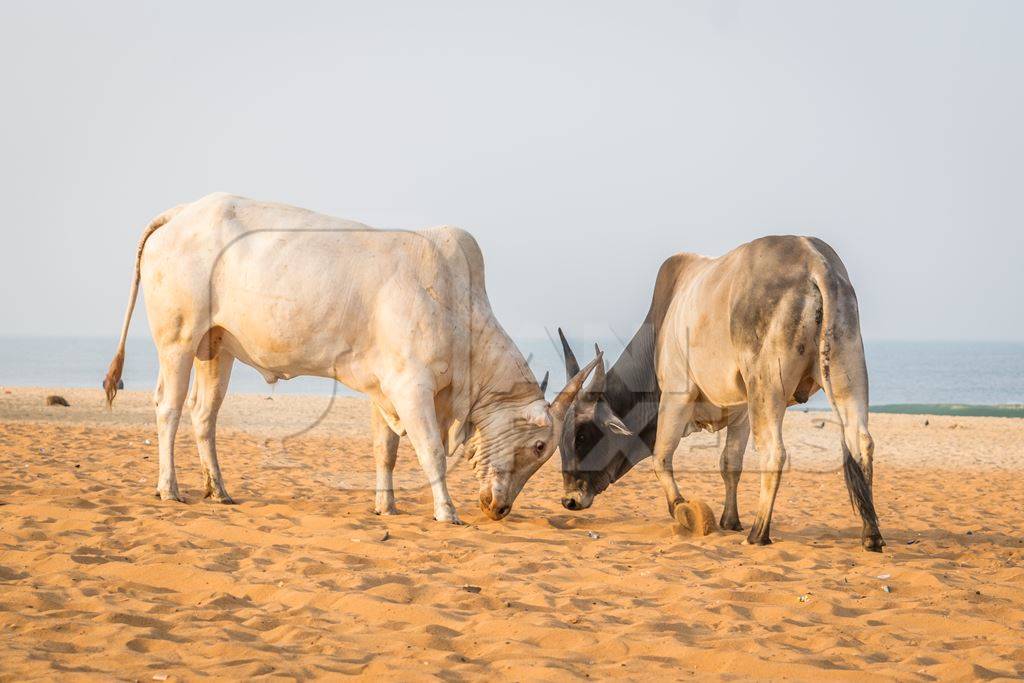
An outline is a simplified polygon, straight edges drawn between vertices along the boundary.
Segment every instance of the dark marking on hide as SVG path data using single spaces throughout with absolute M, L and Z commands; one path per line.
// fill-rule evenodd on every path
M 803 355 L 805 351 L 805 344 L 801 343 L 800 342 L 797 346 L 797 351 L 798 355 Z
M 805 376 L 800 382 L 794 392 L 793 398 L 796 403 L 803 404 L 807 402 L 812 394 L 817 390 L 813 376 Z
M 200 342 L 195 354 L 198 359 L 204 361 L 208 361 L 216 357 L 220 351 L 225 331 L 220 327 L 213 327 L 209 329 Z
M 746 392 L 746 382 L 744 378 L 742 370 L 737 370 L 734 379 L 736 386 L 742 389 L 745 394 Z
M 801 238 L 790 236 L 769 236 L 744 245 L 733 259 L 722 264 L 733 271 L 733 291 L 730 312 L 730 333 L 735 344 L 747 351 L 756 354 L 763 346 L 769 334 L 774 330 L 780 331 L 784 339 L 796 340 L 798 331 L 804 323 L 804 310 L 806 286 L 810 279 L 806 245 Z

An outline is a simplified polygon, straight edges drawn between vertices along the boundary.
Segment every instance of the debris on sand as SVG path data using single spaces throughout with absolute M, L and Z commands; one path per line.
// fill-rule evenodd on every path
M 478 594 L 482 591 L 482 587 L 469 584 L 463 584 L 462 589 L 470 593 Z
M 928 427 L 930 423 L 928 419 L 926 419 L 923 424 L 924 424 L 925 427 Z
M 892 590 L 890 586 L 888 585 L 883 585 L 882 590 L 887 593 L 892 593 Z
M 823 418 L 818 420 L 813 420 L 812 422 L 812 426 L 818 429 L 820 429 L 824 428 L 826 422 Z
M 595 540 L 600 538 L 600 536 L 597 532 L 591 531 L 587 531 L 586 534 L 588 537 Z
M 800 595 L 798 599 L 800 603 L 804 603 L 808 602 L 811 598 L 811 594 L 807 593 Z
M 379 538 L 379 541 L 383 542 L 388 540 L 390 538 L 389 531 L 388 529 L 384 529 L 382 533 Z
M 70 407 L 69 403 L 63 396 L 57 395 L 48 395 L 45 399 L 45 406 L 57 406 Z

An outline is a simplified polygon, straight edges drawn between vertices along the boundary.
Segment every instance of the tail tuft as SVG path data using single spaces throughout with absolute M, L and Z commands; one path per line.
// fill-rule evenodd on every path
M 850 498 L 851 504 L 862 517 L 864 521 L 877 528 L 878 521 L 873 502 L 872 492 L 862 469 L 855 461 L 849 449 L 844 442 L 843 447 L 843 465 L 845 481 Z
M 108 372 L 103 382 L 103 387 L 105 391 L 108 408 L 111 407 L 118 390 L 124 365 L 125 355 L 123 347 L 121 347 L 116 354 L 109 367 Z

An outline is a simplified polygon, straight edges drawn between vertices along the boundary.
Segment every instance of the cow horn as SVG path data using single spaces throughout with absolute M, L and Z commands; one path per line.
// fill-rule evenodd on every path
M 549 376 L 549 371 L 546 371 L 543 379 L 540 384 L 540 389 L 543 395 L 545 393 L 548 384 Z
M 558 328 L 558 332 L 562 346 L 566 369 L 566 377 L 567 381 L 580 372 L 580 367 L 576 358 L 561 328 Z
M 550 407 L 550 412 L 555 419 L 559 420 L 563 420 L 570 406 L 576 398 L 588 376 L 595 367 L 603 363 L 603 358 L 600 354 L 580 371 L 574 375 L 552 403 Z
M 581 400 L 589 400 L 591 401 L 599 399 L 605 390 L 606 382 L 606 372 L 603 360 L 597 364 L 593 374 L 593 378 L 589 385 L 581 397 Z M 596 342 L 594 346 L 596 357 L 602 358 L 603 354 Z

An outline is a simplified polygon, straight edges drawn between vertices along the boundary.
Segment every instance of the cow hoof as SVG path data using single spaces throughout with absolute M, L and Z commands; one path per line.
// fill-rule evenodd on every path
M 727 518 L 724 514 L 720 521 L 719 525 L 722 530 L 729 531 L 742 531 L 743 527 L 738 518 Z
M 862 539 L 862 545 L 866 551 L 881 553 L 885 545 L 885 542 L 880 535 Z
M 462 523 L 458 517 L 453 506 L 449 506 L 447 509 L 435 510 L 434 519 L 439 522 L 448 523 L 455 525 L 462 525 Z
M 165 501 L 169 501 L 184 502 L 184 501 L 176 487 L 168 489 L 158 489 L 156 493 L 156 497 Z
M 447 519 L 442 519 L 435 516 L 434 519 L 438 522 L 445 523 L 453 525 L 460 526 L 465 525 L 457 516 Z
M 744 541 L 744 545 L 760 546 L 764 546 L 771 545 L 773 540 L 768 536 L 755 536 L 752 534 Z
M 235 504 L 235 502 L 222 487 L 219 491 L 210 483 L 208 483 L 204 496 L 204 498 L 216 503 L 231 505 Z
M 696 537 L 705 536 L 716 530 L 717 526 L 713 512 L 705 503 L 698 501 L 691 501 L 687 502 L 677 502 L 674 506 L 673 516 L 677 523 L 676 532 Z
M 394 515 L 398 514 L 393 490 L 389 489 L 382 489 L 375 492 L 373 510 L 375 515 Z

